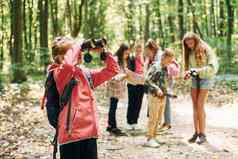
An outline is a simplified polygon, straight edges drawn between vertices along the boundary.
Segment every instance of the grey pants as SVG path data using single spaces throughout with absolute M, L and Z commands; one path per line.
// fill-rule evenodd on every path
M 166 102 L 164 114 L 164 123 L 168 125 L 171 125 L 171 105 L 170 98 L 168 97 L 166 97 Z

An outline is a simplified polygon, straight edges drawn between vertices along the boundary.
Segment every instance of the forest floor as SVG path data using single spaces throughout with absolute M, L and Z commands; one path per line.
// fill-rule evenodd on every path
M 142 146 L 146 140 L 145 135 L 145 130 L 147 123 L 146 111 L 147 111 L 145 99 L 140 117 L 139 126 L 140 130 L 135 133 L 128 132 L 128 136 L 122 137 L 118 137 L 110 136 L 105 130 L 107 124 L 108 100 L 105 94 L 105 87 L 101 86 L 96 90 L 95 94 L 98 100 L 98 111 L 100 118 L 100 123 L 102 135 L 98 141 L 98 145 L 99 159 L 238 159 L 238 104 L 237 93 L 228 93 L 222 89 L 217 92 L 212 91 L 209 97 L 209 101 L 206 107 L 207 113 L 207 127 L 208 143 L 203 145 L 190 144 L 186 141 L 193 134 L 192 117 L 192 111 L 191 100 L 188 94 L 182 95 L 177 99 L 172 101 L 173 117 L 172 129 L 166 132 L 159 133 L 158 140 L 163 144 L 158 148 L 149 148 Z M 54 133 L 53 129 L 49 127 L 45 112 L 39 109 L 39 98 L 43 93 L 40 83 L 35 83 L 27 87 L 15 85 L 11 85 L 7 88 L 7 92 L 0 97 L 0 159 L 50 159 L 52 154 L 52 147 L 49 140 L 52 140 Z M 126 124 L 126 102 L 122 102 L 119 106 L 117 114 L 118 125 L 125 130 Z

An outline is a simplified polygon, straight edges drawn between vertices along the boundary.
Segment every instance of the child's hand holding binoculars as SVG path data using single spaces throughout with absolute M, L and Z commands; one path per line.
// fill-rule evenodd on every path
M 84 60 L 86 63 L 90 63 L 93 59 L 93 56 L 88 52 L 95 52 L 100 54 L 100 59 L 104 61 L 105 59 L 106 61 L 107 53 L 105 52 L 105 48 L 107 44 L 107 40 L 104 38 L 100 39 L 90 39 L 83 42 L 81 46 L 81 50 L 84 52 L 85 50 L 86 52 L 84 55 Z

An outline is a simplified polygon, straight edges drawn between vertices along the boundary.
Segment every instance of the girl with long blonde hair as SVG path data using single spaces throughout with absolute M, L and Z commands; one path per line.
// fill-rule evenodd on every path
M 201 144 L 207 141 L 205 133 L 206 122 L 205 118 L 206 118 L 205 110 L 204 106 L 207 98 L 209 89 L 211 89 L 213 83 L 212 81 L 218 69 L 218 65 L 217 58 L 214 52 L 210 46 L 205 42 L 196 34 L 192 32 L 185 33 L 185 35 L 182 42 L 183 48 L 184 61 L 185 75 L 184 77 L 186 80 L 192 78 L 191 94 L 193 105 L 193 112 L 194 126 L 195 132 L 193 136 L 189 139 L 189 143 L 194 143 L 199 139 L 197 143 Z

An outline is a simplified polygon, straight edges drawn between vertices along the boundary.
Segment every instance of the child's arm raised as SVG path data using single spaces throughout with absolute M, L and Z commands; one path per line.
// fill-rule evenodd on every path
M 100 85 L 106 81 L 110 80 L 112 77 L 119 73 L 119 67 L 115 59 L 112 55 L 108 53 L 105 61 L 106 67 L 98 71 L 91 71 L 91 74 L 93 82 L 94 88 L 95 88 Z

